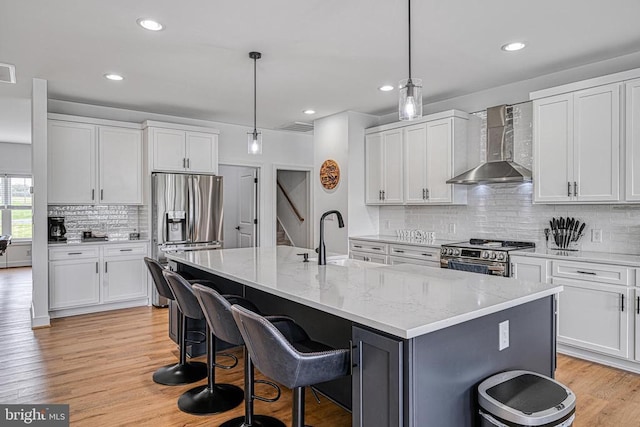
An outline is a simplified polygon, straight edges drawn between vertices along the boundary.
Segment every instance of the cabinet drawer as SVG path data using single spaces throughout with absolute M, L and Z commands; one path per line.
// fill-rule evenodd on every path
M 59 249 L 58 248 L 49 250 L 49 261 L 62 260 L 68 260 L 86 258 L 97 258 L 99 255 L 99 246 L 89 247 L 79 247 L 74 247 Z
M 104 256 L 115 256 L 138 255 L 147 255 L 147 246 L 144 244 L 137 244 L 139 245 L 115 246 L 107 246 L 103 247 L 103 252 Z
M 552 261 L 552 276 L 577 280 L 589 281 L 593 281 L 610 284 L 627 286 L 633 284 L 632 277 L 633 279 L 632 269 L 620 266 L 601 264 L 573 262 L 567 261 Z
M 408 245 L 390 245 L 389 250 L 389 255 L 411 258 L 431 261 L 437 263 L 439 262 L 440 254 L 440 248 L 421 247 Z
M 364 241 L 360 241 L 352 240 L 350 243 L 350 251 L 365 252 L 376 253 L 384 255 L 388 254 L 387 253 L 388 245 L 383 243 L 377 243 Z
M 424 259 L 418 259 L 406 257 L 393 256 L 389 256 L 389 265 L 408 264 L 419 265 L 431 267 L 436 268 L 441 268 L 439 262 L 434 260 L 434 261 Z
M 378 255 L 366 252 L 356 252 L 350 252 L 350 258 L 353 259 L 381 264 L 387 264 L 387 256 L 383 254 Z

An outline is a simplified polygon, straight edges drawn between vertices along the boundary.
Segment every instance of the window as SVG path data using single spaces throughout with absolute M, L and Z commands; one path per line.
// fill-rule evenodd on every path
M 13 239 L 32 239 L 32 196 L 31 192 L 32 180 L 31 176 L 5 175 L 0 177 L 0 230 L 1 234 L 11 234 Z

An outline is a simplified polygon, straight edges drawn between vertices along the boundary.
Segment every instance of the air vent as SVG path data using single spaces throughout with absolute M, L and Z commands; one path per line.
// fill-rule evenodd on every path
M 10 64 L 8 64 L 0 63 L 0 82 L 11 83 L 15 84 L 16 83 L 15 72 L 15 66 Z
M 313 124 L 309 123 L 301 122 L 294 122 L 284 125 L 278 130 L 282 130 L 296 132 L 310 132 L 314 130 Z

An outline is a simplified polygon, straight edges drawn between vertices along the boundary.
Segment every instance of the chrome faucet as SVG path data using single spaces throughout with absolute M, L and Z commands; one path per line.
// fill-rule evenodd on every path
M 344 225 L 343 218 L 340 212 L 336 210 L 331 210 L 322 214 L 320 221 L 320 232 L 318 254 L 318 265 L 326 265 L 326 250 L 324 240 L 324 220 L 327 216 L 332 214 L 336 214 L 338 221 L 338 227 L 343 229 Z

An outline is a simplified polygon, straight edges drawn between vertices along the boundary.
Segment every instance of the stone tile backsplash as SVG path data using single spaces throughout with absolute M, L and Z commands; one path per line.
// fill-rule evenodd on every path
M 584 237 L 579 242 L 582 250 L 605 252 L 640 254 L 640 205 L 532 205 L 533 187 L 532 183 L 498 184 L 468 186 L 468 204 L 464 206 L 380 206 L 380 234 L 394 235 L 396 229 L 418 229 L 435 232 L 438 239 L 463 241 L 473 237 L 523 240 L 536 242 L 538 246 L 545 246 L 544 228 L 549 228 L 549 220 L 553 217 L 573 217 L 587 224 Z M 514 130 L 514 160 L 527 168 L 532 168 L 532 110 L 531 103 L 515 105 L 513 110 Z M 591 243 L 591 229 L 602 229 L 602 243 Z M 485 152 L 486 138 L 483 131 L 480 139 L 481 153 Z M 483 121 L 482 129 L 486 128 L 486 113 L 476 113 Z M 469 166 L 474 166 L 472 159 Z
M 136 231 L 141 233 L 141 238 L 147 238 L 145 214 L 146 209 L 138 206 L 124 205 L 99 205 L 93 206 L 77 205 L 49 205 L 48 210 L 48 216 L 60 216 L 65 217 L 66 237 L 71 240 L 77 240 L 81 238 L 83 231 L 97 231 L 106 233 L 110 241 L 129 239 L 129 233 Z

